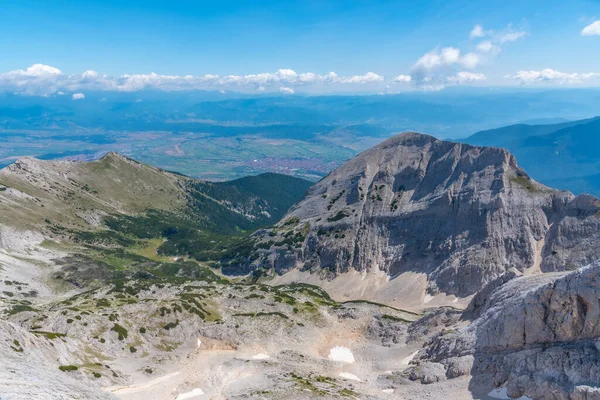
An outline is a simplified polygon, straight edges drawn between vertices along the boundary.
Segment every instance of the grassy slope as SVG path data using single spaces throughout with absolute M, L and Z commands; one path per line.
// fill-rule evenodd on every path
M 62 279 L 84 286 L 91 281 L 122 279 L 148 272 L 154 276 L 193 276 L 197 274 L 192 264 L 173 263 L 170 257 L 176 256 L 189 257 L 198 261 L 234 260 L 238 257 L 248 257 L 254 247 L 249 235 L 257 228 L 276 223 L 292 204 L 298 201 L 311 184 L 307 181 L 283 175 L 269 173 L 228 182 L 215 183 L 197 180 L 151 167 L 111 152 L 100 160 L 88 163 L 56 162 L 28 159 L 14 167 L 0 171 L 0 183 L 9 188 L 0 192 L 0 225 L 43 232 L 46 236 L 70 245 L 74 256 L 64 260 Z M 90 215 L 94 216 L 94 223 L 90 223 Z
M 90 229 L 89 225 L 82 216 L 90 212 L 107 214 L 122 213 L 135 214 L 150 208 L 165 210 L 173 210 L 185 206 L 186 200 L 180 187 L 187 179 L 134 161 L 113 153 L 109 153 L 101 159 L 90 163 L 79 163 L 44 161 L 29 159 L 0 171 L 0 183 L 11 189 L 0 192 L 0 222 L 26 229 L 37 229 L 47 219 L 65 226 L 81 229 Z

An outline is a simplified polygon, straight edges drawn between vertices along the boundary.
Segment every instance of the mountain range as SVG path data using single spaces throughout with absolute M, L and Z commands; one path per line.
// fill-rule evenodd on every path
M 198 178 L 213 180 L 228 180 L 264 172 L 284 173 L 316 181 L 357 154 L 402 131 L 426 132 L 439 138 L 462 138 L 482 130 L 519 123 L 546 123 L 579 119 L 600 114 L 598 89 L 576 90 L 521 91 L 480 89 L 464 90 L 450 88 L 442 93 L 419 92 L 365 96 L 342 95 L 332 96 L 301 96 L 243 95 L 238 93 L 202 92 L 163 92 L 148 90 L 136 92 L 85 92 L 85 99 L 75 100 L 65 94 L 42 97 L 0 93 L 0 167 L 5 166 L 26 155 L 42 159 L 61 159 L 94 160 L 108 152 L 117 152 L 145 163 Z
M 410 132 L 395 136 L 359 154 L 315 183 L 279 174 L 265 174 L 224 182 L 209 182 L 153 167 L 112 152 L 93 162 L 55 161 L 21 158 L 0 171 L 0 355 L 7 367 L 0 370 L 0 393 L 10 393 L 9 399 L 108 398 L 326 399 L 341 398 L 387 399 L 408 398 L 484 399 L 501 395 L 537 399 L 594 399 L 598 392 L 597 297 L 600 200 L 588 194 L 576 195 L 539 184 L 508 150 L 439 140 L 431 136 Z M 588 126 L 592 121 L 565 124 L 557 131 L 541 127 L 532 140 Z M 488 140 L 493 134 L 478 134 L 478 140 Z
M 535 178 L 546 185 L 571 191 L 575 193 L 587 193 L 600 196 L 600 158 L 596 151 L 600 144 L 600 117 L 548 125 L 535 125 L 519 124 L 480 132 L 460 141 L 474 145 L 502 147 L 507 149 L 521 161 L 521 165 Z

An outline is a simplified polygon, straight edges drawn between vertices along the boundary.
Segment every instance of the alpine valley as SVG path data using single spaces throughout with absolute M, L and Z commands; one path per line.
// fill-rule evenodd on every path
M 600 256 L 600 200 L 592 196 L 553 189 L 533 180 L 508 150 L 440 140 L 411 131 L 394 136 L 350 159 L 316 183 L 272 172 L 223 182 L 205 181 L 146 165 L 112 152 L 93 162 L 20 158 L 0 171 L 0 399 L 477 399 L 500 398 L 579 400 L 600 399 Z M 539 133 L 563 137 L 597 126 L 596 119 Z M 464 141 L 492 140 L 493 135 L 483 132 Z M 537 136 L 533 140 L 548 142 L 555 139 Z M 517 140 L 498 145 L 517 146 Z

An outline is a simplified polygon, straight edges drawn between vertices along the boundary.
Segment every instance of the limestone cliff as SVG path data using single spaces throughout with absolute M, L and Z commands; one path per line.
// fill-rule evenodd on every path
M 405 133 L 394 137 L 362 153 L 332 172 L 309 190 L 306 196 L 290 210 L 274 230 L 262 232 L 260 266 L 273 268 L 280 274 L 295 268 L 317 272 L 330 278 L 351 270 L 363 271 L 382 270 L 392 279 L 406 271 L 427 274 L 428 293 L 444 292 L 462 297 L 471 295 L 512 267 L 520 271 L 573 269 L 593 261 L 596 256 L 594 243 L 599 243 L 600 201 L 590 196 L 575 197 L 568 192 L 553 190 L 534 181 L 518 166 L 514 157 L 505 149 L 475 146 L 438 140 L 430 136 L 414 133 Z
M 466 327 L 436 335 L 415 358 L 410 372 L 412 379 L 436 381 L 468 374 L 473 376 L 472 386 L 504 387 L 511 398 L 526 396 L 533 399 L 558 399 L 562 400 L 597 399 L 599 395 L 600 374 L 598 338 L 600 334 L 599 316 L 600 280 L 600 263 L 597 262 L 573 272 L 551 273 L 525 277 L 513 277 L 496 289 L 489 292 L 485 299 L 479 299 L 472 309 L 464 313 L 462 317 L 472 317 L 474 310 L 479 316 Z

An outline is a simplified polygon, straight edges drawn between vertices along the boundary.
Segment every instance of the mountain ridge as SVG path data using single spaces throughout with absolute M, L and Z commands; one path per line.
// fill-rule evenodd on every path
M 459 142 L 507 148 L 521 161 L 525 169 L 539 181 L 549 185 L 555 184 L 562 189 L 566 189 L 578 194 L 587 193 L 600 196 L 600 178 L 598 180 L 600 159 L 593 151 L 599 146 L 598 138 L 600 134 L 600 116 L 587 119 L 558 124 L 540 125 L 513 125 L 497 129 L 479 132 Z
M 598 351 L 591 338 L 596 333 L 598 264 L 579 268 L 596 260 L 600 233 L 600 199 L 554 190 L 531 179 L 508 150 L 442 141 L 415 132 L 398 135 L 348 161 L 303 193 L 312 183 L 270 173 L 223 183 L 200 181 L 146 165 L 114 153 L 92 163 L 50 162 L 25 158 L 0 171 L 0 355 L 9 367 L 0 370 L 0 389 L 24 398 L 54 399 L 57 394 L 71 398 L 171 398 L 200 390 L 214 398 L 322 399 L 327 398 L 484 398 L 491 390 L 543 399 L 549 387 L 556 399 L 593 398 L 594 391 L 581 384 L 596 384 Z M 549 367 L 551 377 L 530 364 L 530 358 Z M 224 276 L 222 272 L 239 273 L 245 276 Z
M 541 268 L 555 269 L 569 259 L 580 266 L 592 256 L 592 250 L 578 247 L 576 242 L 566 245 L 556 233 L 557 226 L 576 234 L 576 227 L 587 226 L 584 236 L 595 243 L 599 238 L 592 227 L 600 227 L 599 222 L 593 215 L 600 210 L 600 201 L 575 196 L 569 192 L 553 190 L 533 180 L 517 165 L 516 158 L 505 149 L 475 146 L 438 140 L 431 136 L 405 132 L 362 153 L 332 172 L 309 190 L 304 198 L 294 206 L 273 230 L 263 234 L 261 256 L 257 266 L 285 273 L 295 269 L 310 271 L 330 280 L 354 270 L 359 272 L 382 271 L 393 281 L 407 273 L 426 274 L 427 286 L 415 288 L 424 292 L 415 295 L 424 303 L 427 297 L 443 293 L 460 297 L 470 296 L 509 268 L 515 267 L 522 273 Z M 567 218 L 565 211 L 569 207 L 574 215 L 581 211 L 585 217 L 581 221 Z

